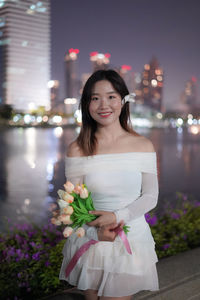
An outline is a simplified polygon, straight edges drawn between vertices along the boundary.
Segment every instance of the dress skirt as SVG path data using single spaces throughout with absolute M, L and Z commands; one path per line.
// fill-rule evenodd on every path
M 81 256 L 76 265 L 67 278 L 65 276 L 65 269 L 78 249 L 89 240 L 87 237 L 79 238 L 74 234 L 67 239 L 63 249 L 63 257 L 64 255 L 59 277 L 61 280 L 65 280 L 74 286 L 81 290 L 93 289 L 98 291 L 98 296 L 113 297 L 119 297 L 133 295 L 140 291 L 145 290 L 155 291 L 159 289 L 158 279 L 156 267 L 156 263 L 158 260 L 155 250 L 155 243 L 148 224 L 143 216 L 127 224 L 131 227 L 127 237 L 133 254 L 129 254 L 119 236 L 118 235 L 114 242 L 104 242 L 100 241 L 92 246 Z

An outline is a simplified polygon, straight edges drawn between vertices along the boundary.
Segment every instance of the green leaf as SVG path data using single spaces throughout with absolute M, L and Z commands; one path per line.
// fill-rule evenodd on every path
M 127 234 L 130 230 L 129 231 L 130 226 L 124 225 L 123 228 L 124 233 L 127 235 Z
M 77 200 L 80 208 L 83 213 L 87 213 L 88 212 L 85 206 L 85 200 L 83 200 L 79 197 Z

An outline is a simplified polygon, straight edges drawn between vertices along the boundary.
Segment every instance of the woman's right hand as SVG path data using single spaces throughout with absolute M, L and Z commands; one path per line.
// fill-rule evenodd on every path
M 98 240 L 101 241 L 108 241 L 113 242 L 118 234 L 115 230 L 116 229 L 120 227 L 122 229 L 124 225 L 124 222 L 122 221 L 121 220 L 119 224 L 115 223 L 107 225 L 101 227 L 97 230 Z

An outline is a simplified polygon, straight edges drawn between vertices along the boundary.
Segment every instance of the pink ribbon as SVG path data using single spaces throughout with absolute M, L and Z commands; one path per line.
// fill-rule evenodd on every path
M 81 246 L 74 255 L 70 262 L 69 263 L 65 271 L 65 276 L 68 277 L 71 272 L 77 263 L 77 262 L 82 255 L 90 248 L 90 246 L 95 244 L 99 242 L 98 241 L 91 239 L 93 240 L 90 240 Z M 132 254 L 132 252 L 127 238 L 124 232 L 121 228 L 116 228 L 114 231 L 119 235 L 121 239 L 124 244 L 126 249 L 129 254 Z
M 99 242 L 95 240 L 91 240 L 87 242 L 80 247 L 75 254 L 68 265 L 65 271 L 65 274 L 67 278 L 75 266 L 80 257 L 89 249 L 91 245 L 98 243 Z
M 132 253 L 129 242 L 126 236 L 126 235 L 123 230 L 119 227 L 114 230 L 120 237 L 122 241 L 123 242 L 126 249 L 129 254 L 133 254 Z

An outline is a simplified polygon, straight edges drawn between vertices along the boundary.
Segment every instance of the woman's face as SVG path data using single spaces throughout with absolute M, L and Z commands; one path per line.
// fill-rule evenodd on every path
M 89 107 L 89 112 L 91 116 L 95 121 L 101 125 L 106 126 L 119 121 L 119 117 L 121 113 L 121 109 L 122 105 L 121 103 L 122 99 L 119 93 L 115 90 L 110 82 L 106 80 L 102 80 L 97 82 L 96 82 L 92 90 L 91 101 Z

